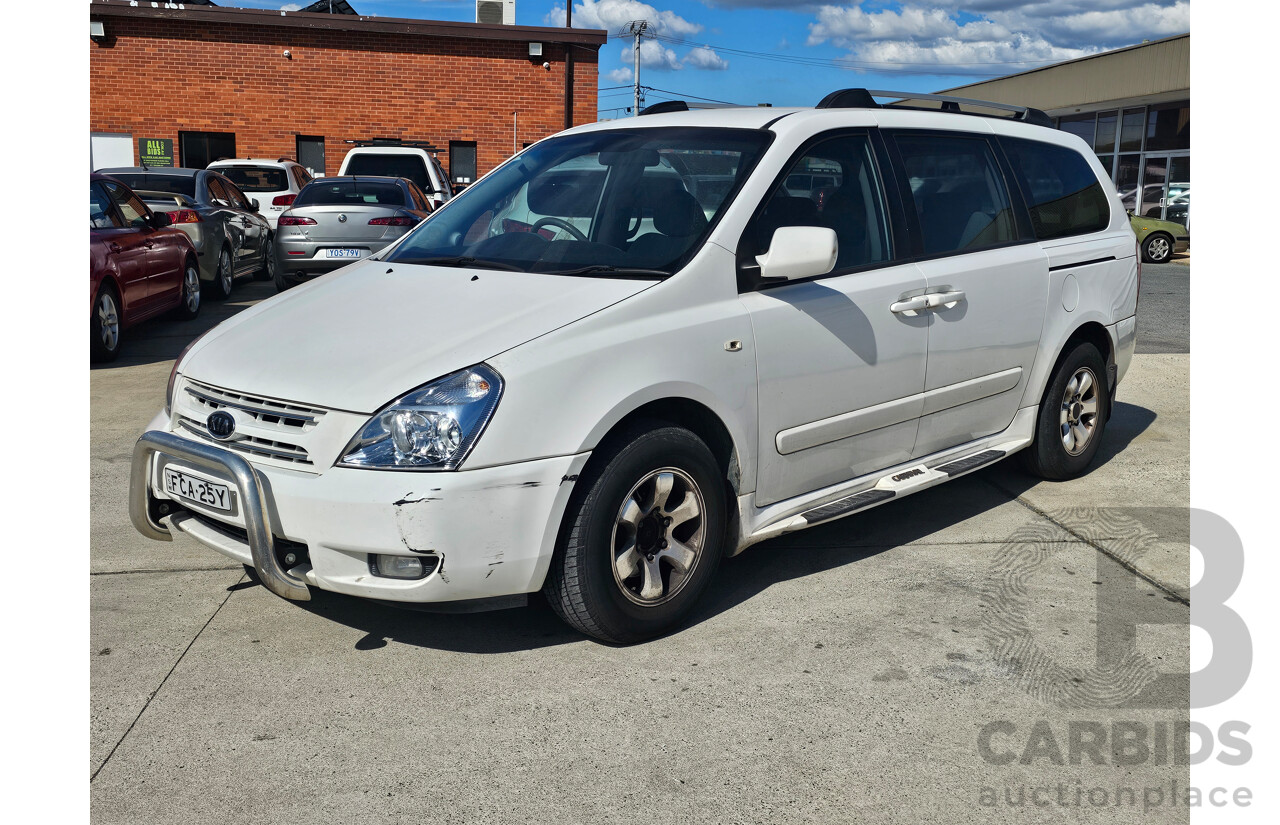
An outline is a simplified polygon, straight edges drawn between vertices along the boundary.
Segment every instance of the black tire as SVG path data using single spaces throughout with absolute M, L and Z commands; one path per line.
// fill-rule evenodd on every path
M 726 517 L 726 483 L 713 455 L 703 442 L 686 429 L 653 422 L 647 427 L 635 427 L 604 443 L 578 481 L 543 591 L 555 612 L 570 625 L 589 636 L 609 643 L 631 643 L 648 639 L 673 629 L 688 616 L 716 570 L 722 555 Z M 629 537 L 622 516 L 628 500 L 637 506 L 636 529 Z M 629 557 L 635 565 L 629 577 L 617 572 L 620 557 Z M 676 561 L 688 549 L 695 550 L 683 572 Z M 670 476 L 664 497 L 657 488 L 663 475 Z M 651 581 L 659 587 L 660 594 L 643 596 Z M 619 546 L 635 548 L 619 552 Z
M 273 276 L 273 280 L 278 294 L 296 285 L 295 283 L 289 281 L 286 277 L 282 269 L 277 268 Z
M 188 259 L 184 262 L 182 292 L 179 305 L 173 310 L 173 317 L 179 320 L 191 320 L 196 318 L 200 312 L 202 293 L 202 285 L 200 280 L 198 266 L 195 259 Z
M 210 285 L 209 292 L 212 298 L 216 300 L 225 300 L 229 298 L 234 280 L 234 263 L 229 246 L 224 245 L 220 250 L 214 279 Z
M 253 279 L 257 281 L 271 281 L 275 279 L 277 266 L 275 258 L 274 241 L 274 236 L 269 234 L 265 245 L 264 258 L 261 267 L 253 273 Z
M 1172 257 L 1174 245 L 1173 238 L 1166 234 L 1157 232 L 1148 236 L 1142 243 L 1141 251 L 1144 262 L 1157 264 L 1168 262 Z
M 90 350 L 91 362 L 103 363 L 115 360 L 120 352 L 123 330 L 118 292 L 109 284 L 104 284 L 100 289 L 91 309 L 90 324 Z
M 1106 363 L 1101 354 L 1093 344 L 1085 342 L 1077 345 L 1062 358 L 1046 390 L 1039 409 L 1034 440 L 1021 454 L 1023 465 L 1031 473 L 1045 479 L 1064 480 L 1080 476 L 1091 463 L 1103 439 L 1110 410 L 1110 396 L 1107 390 Z M 1079 378 L 1085 371 L 1090 375 L 1090 389 L 1077 392 L 1067 392 L 1074 378 L 1077 382 L 1076 391 L 1084 384 Z M 1090 398 L 1093 402 L 1092 412 L 1088 412 Z M 1087 438 L 1078 434 L 1083 430 L 1087 432 Z

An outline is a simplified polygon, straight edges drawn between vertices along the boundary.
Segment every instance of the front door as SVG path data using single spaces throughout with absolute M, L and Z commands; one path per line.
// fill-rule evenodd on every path
M 1036 357 L 1047 304 L 1048 259 L 1038 244 L 1029 242 L 1030 227 L 1018 225 L 1008 182 L 992 138 L 951 133 L 901 132 L 892 137 L 910 192 L 904 194 L 918 230 L 920 266 L 930 296 L 928 358 L 922 413 L 913 455 L 921 457 L 1001 431 L 1012 422 Z
M 908 308 L 906 299 L 923 294 L 927 282 L 914 264 L 898 263 L 883 196 L 882 176 L 870 132 L 849 132 L 821 137 L 801 151 L 745 232 L 739 251 L 739 265 L 745 267 L 742 301 L 751 315 L 757 354 L 759 436 L 756 504 L 764 506 L 909 460 L 922 403 L 929 323 L 928 314 Z M 824 226 L 836 231 L 839 250 L 835 268 L 827 275 L 796 282 L 751 283 L 750 263 L 771 244 L 774 231 L 782 226 Z M 832 180 L 829 186 L 797 195 L 785 183 L 820 172 Z

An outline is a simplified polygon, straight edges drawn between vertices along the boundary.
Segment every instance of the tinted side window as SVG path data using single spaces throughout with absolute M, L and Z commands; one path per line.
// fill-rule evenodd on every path
M 208 191 L 210 200 L 220 205 L 229 206 L 231 202 L 230 197 L 220 179 L 210 175 L 206 180 L 206 184 Z
M 147 219 L 149 212 L 137 195 L 121 186 L 108 181 L 104 184 L 118 208 L 127 226 L 134 228 L 144 227 L 148 225 Z
M 1076 152 L 1068 148 L 1029 140 L 1002 138 L 1002 142 L 1028 205 L 1036 237 L 1043 240 L 1101 231 L 1108 225 L 1110 217 L 1107 195 L 1086 160 Z
M 90 203 L 90 224 L 92 229 L 103 229 L 121 226 L 120 220 L 112 210 L 108 197 L 99 185 L 91 182 L 90 187 L 91 192 Z
M 222 182 L 231 200 L 232 205 L 237 208 L 244 209 L 249 209 L 248 199 L 236 186 L 226 182 Z
M 895 141 L 901 154 L 923 236 L 924 255 L 932 255 L 958 251 L 973 251 L 1018 241 L 1018 235 L 1005 182 L 989 143 L 984 138 L 955 136 L 898 134 Z
M 751 256 L 767 251 L 776 229 L 786 226 L 812 226 L 829 227 L 837 233 L 838 255 L 834 272 L 889 261 L 892 255 L 879 176 L 868 136 L 859 134 L 839 137 L 821 142 L 808 149 L 795 161 L 753 222 L 743 239 Z

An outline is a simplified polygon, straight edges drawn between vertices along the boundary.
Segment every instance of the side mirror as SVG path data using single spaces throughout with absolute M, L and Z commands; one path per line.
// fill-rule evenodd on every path
M 173 222 L 168 213 L 164 212 L 152 212 L 150 222 L 153 228 L 158 229 L 170 226 Z
M 834 268 L 838 253 L 838 240 L 834 230 L 826 227 L 802 226 L 786 226 L 777 228 L 772 238 L 769 250 L 756 258 L 760 266 L 762 278 L 795 280 L 826 274 Z
M 249 205 L 249 209 L 251 212 L 258 213 L 260 208 L 259 202 L 253 197 L 248 198 Z

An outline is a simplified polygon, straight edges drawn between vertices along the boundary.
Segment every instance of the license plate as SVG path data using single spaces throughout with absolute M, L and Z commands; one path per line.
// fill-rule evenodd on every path
M 207 481 L 167 467 L 164 470 L 164 482 L 165 490 L 168 494 L 193 501 L 220 510 L 230 512 L 232 508 L 232 496 L 229 486 Z
M 361 257 L 363 250 L 352 248 L 333 248 L 324 250 L 325 258 L 357 258 Z

